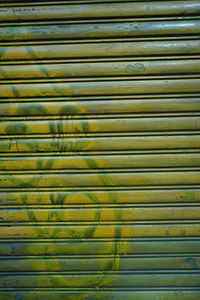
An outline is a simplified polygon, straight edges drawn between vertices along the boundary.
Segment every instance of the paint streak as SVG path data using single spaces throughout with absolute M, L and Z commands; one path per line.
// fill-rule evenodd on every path
M 17 299 L 23 300 L 22 296 L 20 295 L 15 295 L 14 298 Z
M 190 257 L 186 259 L 185 258 L 185 262 L 190 265 L 191 268 L 198 268 L 196 261 L 191 257 Z

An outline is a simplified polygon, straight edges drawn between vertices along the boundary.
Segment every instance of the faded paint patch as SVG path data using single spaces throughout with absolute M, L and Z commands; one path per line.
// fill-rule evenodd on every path
M 146 70 L 143 64 L 141 63 L 134 63 L 136 64 L 130 64 L 126 66 L 128 67 L 124 70 L 128 73 L 141 73 L 146 71 Z
M 198 268 L 198 267 L 195 260 L 191 257 L 190 257 L 186 259 L 185 260 L 184 262 L 190 265 L 191 268 Z
M 22 296 L 20 295 L 15 295 L 14 298 L 17 299 L 23 300 Z

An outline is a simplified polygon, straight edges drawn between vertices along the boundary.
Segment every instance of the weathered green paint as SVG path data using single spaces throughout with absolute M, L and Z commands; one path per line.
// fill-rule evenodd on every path
M 2 98 L 17 98 L 30 97 L 28 98 L 37 97 L 59 97 L 72 96 L 76 97 L 83 96 L 91 96 L 95 94 L 100 96 L 105 95 L 109 95 L 152 94 L 162 94 L 165 89 L 169 94 L 178 93 L 200 93 L 200 79 L 180 79 L 174 80 L 168 79 L 170 80 L 164 80 L 122 81 L 109 81 L 111 80 L 105 81 L 90 82 L 84 81 L 86 82 L 60 83 L 54 83 L 56 82 L 48 83 L 33 84 L 27 83 L 26 85 L 22 84 L 0 85 L 0 93 L 2 94 Z
M 94 206 L 82 208 L 82 206 L 76 206 L 76 208 L 55 208 L 54 210 L 43 208 L 44 209 L 25 208 L 27 209 L 19 208 L 7 208 L 1 210 L 1 216 L 0 223 L 6 223 L 10 222 L 14 223 L 21 222 L 37 222 L 35 221 L 42 222 L 95 222 L 100 221 L 104 222 L 109 219 L 110 222 L 115 221 L 134 221 L 177 220 L 194 220 L 198 219 L 200 212 L 198 205 L 194 206 L 190 206 L 186 207 L 182 206 L 162 206 L 151 207 L 147 206 L 135 207 L 131 205 L 127 207 L 123 207 L 118 204 L 117 207 Z M 60 205 L 64 204 L 60 201 L 51 201 L 55 204 Z M 97 200 L 95 204 L 99 203 Z
M 33 256 L 37 258 L 44 255 L 47 257 L 56 255 L 56 256 L 75 255 L 79 257 L 82 255 L 96 255 L 100 256 L 105 255 L 113 255 L 115 254 L 124 256 L 129 255 L 140 255 L 145 254 L 159 256 L 159 254 L 174 255 L 176 256 L 189 254 L 189 258 L 194 253 L 199 253 L 200 242 L 199 238 L 187 238 L 181 237 L 171 238 L 167 236 L 163 238 L 154 238 L 148 237 L 144 238 L 124 239 L 120 239 L 116 240 L 112 238 L 108 239 L 82 239 L 84 240 L 76 239 L 54 240 L 55 241 L 43 240 L 36 240 L 30 241 L 24 240 L 23 243 L 18 239 L 13 239 L 9 241 L 5 241 L 0 244 L 0 251 L 1 255 L 10 255 L 14 258 L 18 256 L 28 256 Z
M 134 299 L 141 300 L 156 300 L 154 299 L 161 300 L 181 299 L 186 300 L 190 299 L 193 300 L 197 300 L 200 293 L 200 289 L 195 289 L 195 291 L 189 291 L 184 288 L 180 290 L 179 289 L 163 291 L 153 291 L 150 289 L 136 291 L 135 289 L 131 291 L 130 290 L 122 291 L 100 291 L 102 290 L 94 291 L 85 291 L 81 290 L 71 291 L 56 291 L 37 292 L 37 294 L 33 291 L 26 292 L 22 291 L 18 292 L 6 292 L 1 293 L 2 300 L 7 300 L 7 296 L 9 296 L 9 299 L 14 300 L 18 297 L 24 297 L 21 299 L 28 300 L 36 300 L 40 297 L 45 300 L 53 300 L 57 298 L 59 300 L 85 300 L 89 299 L 93 300 L 96 299 L 101 300 L 108 299 L 110 300 L 115 298 L 119 300 L 130 300 Z
M 44 3 L 20 5 L 0 4 L 1 25 L 0 32 L 1 79 L 0 124 L 0 240 L 0 299 L 22 300 L 51 299 L 94 300 L 111 299 L 144 300 L 199 299 L 200 234 L 199 209 L 200 196 L 199 107 L 200 102 L 199 19 L 199 1 L 116 2 L 99 0 L 94 3 L 74 3 L 70 5 L 52 2 L 51 6 Z
M 150 60 L 152 56 L 157 59 L 157 56 L 167 56 L 186 55 L 190 54 L 192 55 L 199 54 L 199 50 L 200 44 L 199 40 L 189 40 L 185 39 L 180 41 L 178 40 L 166 41 L 168 40 L 160 41 L 153 40 L 150 42 L 134 42 L 134 43 L 122 41 L 123 42 L 91 43 L 87 44 L 83 43 L 79 44 L 66 44 L 62 43 L 58 45 L 44 45 L 16 46 L 14 45 L 6 47 L 0 46 L 0 56 L 2 60 L 17 60 L 37 60 L 56 59 L 59 57 L 65 59 L 77 58 L 82 59 L 95 58 L 100 59 L 116 57 L 130 57 L 131 59 L 134 57 L 141 57 L 148 56 Z
M 77 288 L 86 287 L 98 288 L 101 287 L 125 287 L 123 288 L 132 287 L 141 287 L 145 286 L 152 287 L 169 287 L 167 286 L 176 287 L 182 286 L 189 287 L 199 287 L 199 280 L 200 278 L 199 273 L 190 272 L 182 274 L 174 272 L 171 275 L 166 272 L 158 273 L 153 275 L 149 274 L 133 272 L 133 274 L 111 274 L 113 273 L 98 274 L 94 277 L 93 275 L 87 275 L 87 276 L 78 274 L 70 275 L 57 275 L 55 278 L 54 275 L 21 275 L 16 281 L 15 276 L 9 275 L 4 275 L 4 278 L 1 278 L 0 285 L 2 288 L 5 284 L 9 287 L 19 287 L 19 286 L 27 288 L 31 285 L 37 284 L 38 287 L 45 287 L 49 288 L 60 287 L 60 288 L 65 287 L 79 287 Z
M 178 60 L 152 61 L 129 62 L 101 63 L 87 63 L 65 64 L 30 65 L 14 66 L 0 66 L 0 79 L 20 79 L 27 78 L 25 79 L 52 78 L 74 78 L 94 77 L 128 76 L 126 75 L 134 76 L 147 75 L 145 76 L 154 75 L 167 75 L 170 73 L 171 75 L 176 74 L 195 74 L 199 71 L 200 67 L 200 60 L 189 60 L 185 61 L 176 59 Z
M 149 113 L 166 113 L 167 110 L 169 114 L 170 113 L 175 113 L 179 114 L 187 112 L 198 112 L 200 103 L 200 97 L 195 97 L 162 99 L 132 99 L 128 100 L 125 95 L 123 99 L 117 100 L 110 99 L 104 100 L 101 99 L 96 101 L 91 100 L 85 101 L 82 99 L 75 101 L 71 101 L 71 99 L 67 101 L 53 101 L 53 99 L 48 99 L 48 102 L 37 101 L 37 99 L 33 99 L 33 102 L 30 103 L 25 101 L 24 102 L 16 103 L 10 102 L 6 103 L 2 101 L 0 104 L 0 116 L 32 116 L 36 115 L 40 116 L 63 115 L 76 115 L 105 114 L 109 114 L 112 109 L 113 114 L 126 113 L 132 112 L 136 116 L 144 116 Z
M 67 116 L 63 116 L 63 117 L 56 120 L 51 119 L 49 120 L 38 119 L 35 123 L 35 119 L 31 119 L 22 121 L 20 120 L 14 121 L 2 120 L 0 124 L 0 129 L 2 134 L 7 135 L 28 134 L 32 133 L 37 134 L 54 134 L 83 133 L 83 134 L 87 133 L 118 132 L 133 132 L 131 133 L 137 132 L 170 131 L 175 131 L 200 130 L 200 116 L 174 117 L 170 117 L 164 118 L 160 117 L 150 118 L 129 118 L 125 117 L 105 118 L 95 118 L 87 119 L 83 117 L 80 119 L 71 118 Z
M 73 135 L 61 136 L 55 135 L 53 139 L 43 136 L 40 138 L 35 138 L 31 139 L 24 136 L 14 136 L 0 140 L 0 152 L 22 153 L 47 152 L 69 152 L 74 155 L 74 151 L 79 153 L 79 151 L 98 151 L 98 155 L 100 151 L 120 151 L 142 151 L 155 149 L 152 151 L 167 149 L 180 149 L 184 152 L 184 149 L 199 149 L 200 143 L 199 134 L 194 133 L 187 135 L 184 134 L 176 135 L 157 135 L 153 136 L 144 134 L 140 135 L 126 136 L 117 137 L 113 136 L 103 137 L 99 136 L 89 137 L 89 135 L 85 135 L 81 136 L 77 135 L 71 136 Z
M 42 25 L 35 26 L 33 25 L 17 27 L 12 26 L 0 27 L 0 41 L 17 41 L 54 40 L 67 39 L 71 40 L 74 39 L 117 38 L 127 38 L 149 37 L 172 36 L 177 35 L 184 36 L 196 35 L 200 34 L 200 20 L 196 20 L 172 21 L 153 22 L 155 21 L 147 22 L 127 22 L 119 23 L 115 22 L 106 24 L 106 23 L 87 24 L 65 25 Z
M 170 2 L 166 2 L 162 1 L 158 3 L 157 2 L 149 3 L 141 2 L 143 3 L 115 3 L 114 5 L 109 3 L 103 4 L 98 4 L 98 3 L 94 6 L 93 4 L 77 5 L 68 6 L 68 5 L 63 6 L 54 4 L 50 6 L 30 6 L 26 7 L 22 6 L 19 8 L 13 6 L 12 8 L 6 8 L 0 9 L 0 13 L 3 21 L 16 21 L 31 20 L 72 19 L 86 19 L 101 18 L 112 17 L 110 18 L 119 17 L 136 17 L 165 16 L 172 15 L 179 16 L 194 15 L 198 15 L 200 8 L 199 0 L 198 2 L 193 0 L 189 2 L 182 1 Z
M 0 270 L 5 272 L 22 271 L 26 271 L 30 272 L 35 271 L 66 271 L 64 272 L 71 271 L 89 271 L 87 270 L 95 271 L 122 271 L 125 269 L 130 271 L 143 269 L 144 270 L 160 270 L 164 269 L 173 270 L 179 269 L 183 270 L 192 269 L 196 270 L 200 268 L 200 256 L 182 256 L 182 257 L 159 255 L 159 256 L 148 256 L 135 257 L 135 256 L 117 256 L 118 264 L 118 268 L 115 270 L 116 265 L 114 262 L 115 258 L 108 256 L 96 256 L 91 257 L 83 256 L 82 258 L 69 256 L 62 258 L 45 257 L 32 259 L 30 258 L 25 260 L 21 258 L 15 258 L 3 260 L 1 262 L 1 266 Z

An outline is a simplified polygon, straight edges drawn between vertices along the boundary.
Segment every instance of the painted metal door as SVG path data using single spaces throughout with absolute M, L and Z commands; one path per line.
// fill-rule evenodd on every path
M 199 219 L 200 183 L 199 117 L 200 105 L 200 42 L 200 1 L 120 1 L 116 0 L 32 1 L 24 3 L 12 0 L 0 2 L 0 54 L 1 58 L 0 73 L 0 153 L 0 242 L 0 299 L 43 300 L 85 299 L 96 300 L 109 299 L 144 300 L 199 299 L 200 233 Z

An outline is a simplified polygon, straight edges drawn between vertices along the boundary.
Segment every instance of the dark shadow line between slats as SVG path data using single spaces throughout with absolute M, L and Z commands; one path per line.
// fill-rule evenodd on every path
M 5 276 L 15 276 L 20 275 L 24 276 L 33 275 L 56 275 L 66 275 L 66 276 L 75 274 L 77 276 L 89 275 L 105 275 L 110 276 L 120 274 L 121 276 L 136 275 L 143 275 L 147 274 L 152 275 L 157 274 L 168 275 L 175 275 L 175 274 L 179 275 L 184 274 L 189 275 L 189 274 L 193 275 L 196 274 L 200 276 L 200 270 L 195 270 L 191 268 L 186 270 L 180 269 L 166 269 L 158 270 L 154 269 L 146 270 L 137 270 L 129 271 L 131 270 L 111 271 L 106 271 L 108 270 L 103 271 L 103 274 L 102 274 L 102 270 L 96 271 L 54 271 L 50 272 L 46 271 L 16 271 L 18 270 L 8 272 L 4 271 L 0 271 L 0 277 Z
M 144 37 L 146 36 L 135 38 L 133 39 L 132 37 L 124 39 L 124 38 L 115 39 L 103 38 L 105 37 L 88 40 L 84 39 L 70 39 L 64 40 L 66 39 L 56 40 L 46 39 L 44 42 L 41 38 L 41 40 L 37 40 L 35 39 L 26 41 L 25 39 L 23 40 L 19 40 L 13 41 L 13 40 L 1 41 L 3 47 L 6 45 L 12 46 L 17 45 L 28 45 L 32 44 L 37 45 L 44 45 L 61 44 L 65 43 L 66 44 L 70 44 L 85 43 L 83 44 L 90 43 L 97 43 L 118 42 L 123 42 L 146 41 L 150 41 L 150 42 L 158 40 L 159 41 L 163 41 L 170 40 L 168 41 L 175 40 L 181 40 L 190 39 L 199 40 L 199 34 L 193 35 L 194 36 L 188 35 L 190 34 L 186 35 L 183 34 L 182 36 L 170 35 L 172 36 L 162 36 L 154 37 L 156 36 Z

